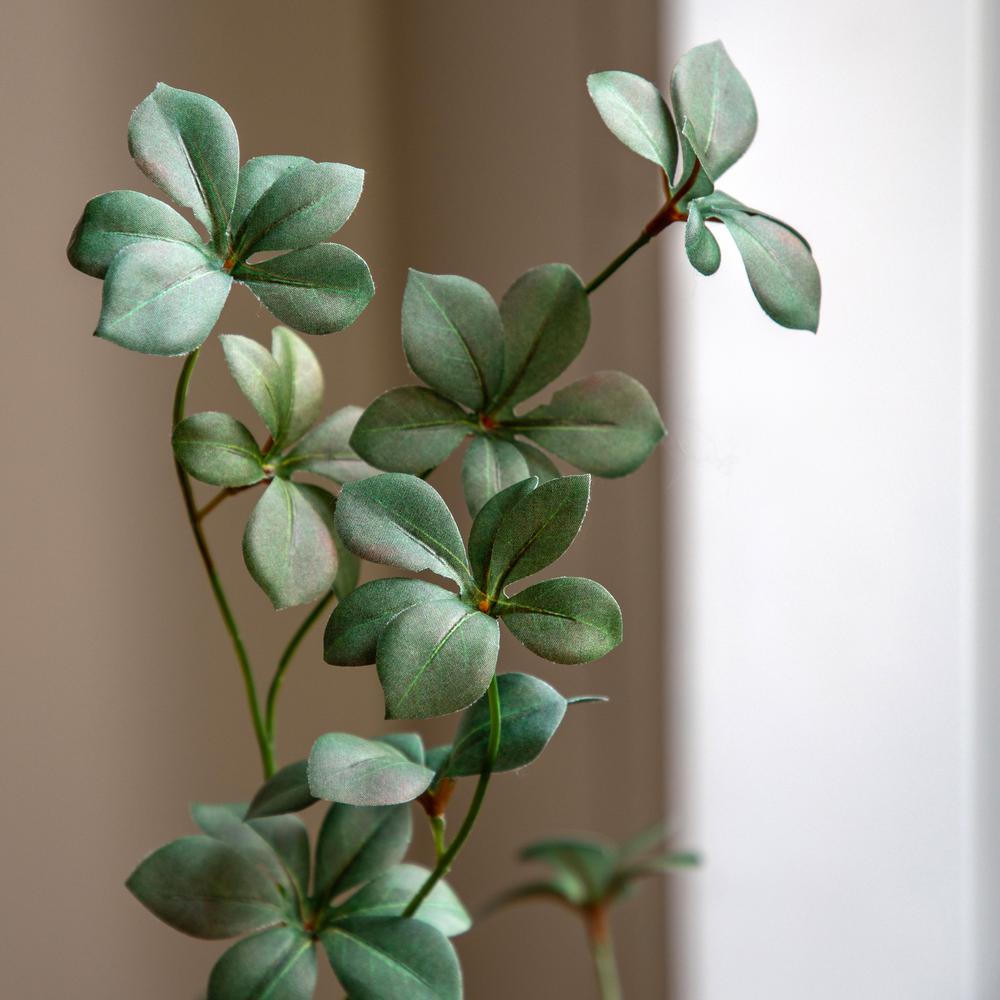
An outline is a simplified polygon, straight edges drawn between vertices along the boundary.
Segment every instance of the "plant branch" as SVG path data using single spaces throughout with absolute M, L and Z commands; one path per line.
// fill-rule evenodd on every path
M 486 757 L 469 809 L 459 830 L 452 842 L 439 858 L 434 869 L 403 911 L 403 917 L 412 917 L 435 886 L 450 869 L 454 861 L 472 830 L 482 806 L 499 750 L 501 733 L 501 705 L 497 678 L 495 674 L 489 687 L 488 696 L 490 715 L 490 731 Z
M 591 954 L 602 1000 L 621 1000 L 622 994 L 614 946 L 608 916 L 607 904 L 597 904 L 586 911 L 586 922 Z
M 201 521 L 227 498 L 245 491 L 259 484 L 252 484 L 235 487 L 227 487 L 222 489 L 209 501 L 201 508 L 197 512 L 197 520 Z
M 262 717 L 253 674 L 246 649 L 214 563 L 212 555 L 200 523 L 190 478 L 179 463 L 175 461 L 175 466 L 189 522 L 224 624 L 230 636 L 242 675 L 254 730 L 260 754 L 265 778 L 271 777 L 274 770 L 274 763 Z M 188 388 L 201 349 L 195 349 L 185 360 L 178 382 L 173 405 L 173 427 L 184 418 Z

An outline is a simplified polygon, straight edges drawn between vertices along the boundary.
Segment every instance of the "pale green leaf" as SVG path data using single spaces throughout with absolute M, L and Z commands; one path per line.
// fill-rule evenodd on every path
M 280 426 L 283 413 L 287 412 L 290 389 L 284 372 L 267 349 L 257 342 L 241 335 L 222 335 L 220 338 L 228 368 L 234 380 L 265 424 L 273 439 L 280 435 Z
M 476 436 L 465 454 L 462 467 L 462 482 L 467 505 L 471 515 L 475 517 L 487 501 L 506 488 L 529 477 L 528 466 L 524 456 L 513 443 L 493 436 Z
M 205 483 L 228 487 L 248 486 L 264 479 L 263 457 L 253 436 L 243 424 L 227 414 L 215 412 L 204 412 L 187 417 L 175 427 L 172 438 L 174 453 L 179 463 L 191 476 Z
M 692 201 L 688 207 L 688 218 L 685 229 L 685 248 L 689 261 L 696 270 L 705 275 L 711 275 L 717 271 L 721 261 L 721 251 L 717 240 L 705 223 L 699 201 Z
M 301 471 L 313 472 L 341 484 L 353 482 L 377 474 L 378 470 L 369 465 L 358 456 L 350 444 L 351 436 L 363 412 L 358 406 L 345 406 L 327 417 L 301 438 L 292 451 L 282 459 L 282 468 L 290 474 Z
M 231 234 L 239 232 L 249 212 L 274 183 L 287 172 L 311 161 L 307 157 L 286 155 L 266 155 L 251 158 L 240 168 L 237 194 L 230 225 Z
M 296 441 L 318 420 L 321 411 L 324 388 L 323 373 L 315 354 L 307 344 L 294 332 L 284 327 L 276 327 L 272 332 L 272 353 L 288 392 L 280 418 L 279 434 L 274 437 L 277 448 Z

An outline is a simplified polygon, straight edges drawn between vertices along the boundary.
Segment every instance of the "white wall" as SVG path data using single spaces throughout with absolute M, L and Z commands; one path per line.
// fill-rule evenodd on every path
M 732 243 L 723 235 L 724 267 L 707 280 L 686 266 L 680 231 L 668 231 L 669 319 L 678 348 L 667 376 L 671 438 L 670 485 L 676 511 L 669 531 L 676 570 L 671 645 L 683 675 L 671 748 L 682 789 L 676 820 L 708 859 L 704 870 L 686 881 L 681 903 L 683 1000 L 986 1000 L 1000 996 L 991 968 L 989 893 L 976 893 L 977 849 L 988 857 L 987 814 L 978 810 L 973 748 L 995 737 L 974 727 L 978 683 L 990 684 L 984 650 L 975 655 L 977 515 L 989 523 L 989 505 L 976 502 L 985 411 L 975 393 L 979 124 L 976 120 L 978 49 L 986 37 L 973 0 L 827 0 L 688 0 L 667 10 L 665 66 L 695 43 L 721 37 L 754 88 L 761 125 L 751 152 L 722 181 L 721 188 L 794 224 L 812 241 L 825 284 L 819 336 L 779 329 L 758 311 Z M 977 956 L 974 920 L 978 911 L 982 947 Z

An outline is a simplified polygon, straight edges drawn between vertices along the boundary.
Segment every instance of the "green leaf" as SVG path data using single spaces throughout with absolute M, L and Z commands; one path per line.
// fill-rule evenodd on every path
M 537 654 L 551 661 L 568 664 L 587 662 L 604 656 L 622 642 L 622 618 L 620 608 L 612 595 L 600 584 L 585 578 L 563 577 L 545 581 L 530 587 L 498 605 L 498 611 L 507 626 L 522 643 Z
M 337 572 L 337 551 L 332 535 L 334 528 L 334 499 L 330 494 L 318 487 L 275 478 L 255 506 L 246 527 L 243 539 L 244 558 L 250 574 L 278 609 L 317 600 L 331 589 Z
M 391 473 L 371 477 L 343 487 L 338 504 L 336 526 L 345 544 L 358 555 L 367 560 L 396 566 L 416 572 L 429 570 L 464 585 L 470 580 L 469 566 L 462 539 L 454 520 L 444 501 L 433 487 L 415 476 Z
M 413 801 L 427 789 L 434 775 L 429 769 L 413 762 L 402 752 L 385 742 L 368 740 L 348 733 L 329 733 L 319 737 L 314 743 L 309 758 L 309 784 L 311 792 L 321 799 L 361 806 L 391 805 Z
M 488 576 L 488 593 L 495 598 L 501 594 L 505 586 L 541 570 L 559 558 L 576 537 L 585 516 L 589 500 L 590 476 L 568 476 L 548 481 L 524 497 L 505 513 L 497 530 L 491 554 Z
M 228 296 L 232 278 L 200 250 L 187 244 L 158 241 L 143 241 L 124 247 L 112 260 L 105 277 L 101 316 L 95 335 L 127 348 L 147 354 L 169 356 L 189 353 L 201 345 L 213 329 Z
M 344 225 L 353 212 L 361 196 L 364 180 L 364 171 L 352 166 L 338 163 L 316 163 L 307 161 L 282 172 L 267 189 L 249 211 L 233 242 L 240 259 L 261 251 L 295 250 L 325 242 Z
M 235 127 L 229 115 L 218 103 L 203 95 L 173 88 L 159 82 L 154 90 L 135 110 L 130 119 L 128 135 L 131 154 L 142 171 L 179 204 L 190 208 L 216 239 L 217 249 L 222 247 L 235 201 L 239 174 L 239 144 Z
M 497 676 L 501 707 L 501 738 L 497 760 L 493 768 L 495 772 L 516 770 L 529 764 L 540 755 L 556 731 L 566 713 L 567 701 L 562 695 L 544 681 L 524 673 L 502 673 Z M 480 774 L 486 758 L 491 725 L 488 701 L 484 696 L 463 714 L 456 734 L 450 758 L 443 770 L 444 776 L 459 777 Z
M 413 864 L 401 864 L 389 870 L 363 887 L 329 915 L 328 921 L 332 923 L 351 917 L 401 917 L 407 905 L 423 884 L 430 873 L 427 869 Z M 447 937 L 458 936 L 471 928 L 472 920 L 456 894 L 444 881 L 439 881 L 421 904 L 413 918 L 432 926 Z
M 600 372 L 573 383 L 555 393 L 550 403 L 538 407 L 519 419 L 517 428 L 536 442 L 584 471 L 607 477 L 623 476 L 636 470 L 646 459 L 664 435 L 665 431 L 655 403 L 642 384 L 622 372 Z
M 307 761 L 303 760 L 287 765 L 280 769 L 264 783 L 252 800 L 246 812 L 246 819 L 251 819 L 293 813 L 303 810 L 314 804 L 317 800 L 309 791 L 307 775 Z
M 428 385 L 446 397 L 477 411 L 486 408 L 499 387 L 503 372 L 503 333 L 498 309 L 491 295 L 480 285 L 464 277 L 427 274 L 411 269 L 404 294 L 402 310 L 402 338 L 407 360 L 414 373 Z
M 688 218 L 685 229 L 685 248 L 689 261 L 696 270 L 705 275 L 711 275 L 717 271 L 721 261 L 721 252 L 718 242 L 705 223 L 698 201 L 692 201 L 688 208 Z
M 205 412 L 187 417 L 175 427 L 172 438 L 174 454 L 181 465 L 191 476 L 205 483 L 228 487 L 252 485 L 264 479 L 263 457 L 253 436 L 243 424 L 225 413 Z
M 171 207 L 160 201 L 135 191 L 122 190 L 110 192 L 94 198 L 88 203 L 71 237 L 67 252 L 68 259 L 75 268 L 94 277 L 103 278 L 114 256 L 124 247 L 140 240 L 160 240 L 201 245 L 201 238 L 195 229 Z
M 475 517 L 469 536 L 469 555 L 475 581 L 480 588 L 485 589 L 487 585 L 487 579 L 492 551 L 497 532 L 508 511 L 538 486 L 537 478 L 531 478 L 521 481 L 499 492 L 486 503 Z
M 560 476 L 560 471 L 551 459 L 543 452 L 534 446 L 522 441 L 514 441 L 515 446 L 525 459 L 529 470 L 529 474 L 537 478 L 540 484 Z
M 530 474 L 525 458 L 513 443 L 490 436 L 476 436 L 463 458 L 462 483 L 469 512 L 474 517 L 493 496 L 512 485 L 528 478 Z
M 126 884 L 135 897 L 161 920 L 180 931 L 196 937 L 212 939 L 231 937 L 266 927 L 283 919 L 280 896 L 274 883 L 232 847 L 208 836 L 190 836 L 173 841 L 146 858 L 133 873 Z
M 708 173 L 703 167 L 689 141 L 682 132 L 680 142 L 682 164 L 680 178 L 674 186 L 676 192 L 684 190 L 684 194 L 677 198 L 675 207 L 678 212 L 689 211 L 689 206 L 693 201 L 711 194 L 714 190 L 714 183 Z
M 280 435 L 282 414 L 287 411 L 289 390 L 284 373 L 279 367 L 273 355 L 258 342 L 240 335 L 221 335 L 220 338 L 229 372 L 264 423 L 274 440 Z
M 409 805 L 369 807 L 358 807 L 342 804 L 333 804 L 328 811 L 317 838 L 315 898 L 325 902 L 356 886 L 370 881 L 401 861 L 405 855 L 412 835 L 412 818 Z
M 338 566 L 332 589 L 339 601 L 344 599 L 357 588 L 361 572 L 361 561 L 354 553 L 348 550 L 334 527 L 332 536 L 337 552 Z
M 684 134 L 709 176 L 715 181 L 744 154 L 753 140 L 757 126 L 757 111 L 748 83 L 737 70 L 720 40 L 695 47 L 680 58 L 674 70 L 671 81 L 671 94 L 673 105 Z
M 677 134 L 671 114 L 657 88 L 650 82 L 635 74 L 619 71 L 606 71 L 590 75 L 587 81 L 588 91 L 606 125 L 628 148 L 661 167 L 671 179 L 676 169 L 678 152 Z
M 534 268 L 518 278 L 505 295 L 500 306 L 505 334 L 505 354 L 503 384 L 498 398 L 508 407 L 530 396 L 554 380 L 578 355 L 587 338 L 590 322 L 589 301 L 580 278 L 567 264 L 550 264 Z
M 616 854 L 614 848 L 594 840 L 568 838 L 542 841 L 529 846 L 520 853 L 524 860 L 537 860 L 546 863 L 563 879 L 566 889 L 573 885 L 572 893 L 577 904 L 599 902 L 603 897 L 614 879 Z
M 416 386 L 407 386 L 390 390 L 371 403 L 361 416 L 350 439 L 351 445 L 364 460 L 377 467 L 391 471 L 421 474 L 434 468 L 446 459 L 474 428 L 467 412 L 432 390 Z
M 379 737 L 380 741 L 396 749 L 412 762 L 424 766 L 424 750 L 422 738 L 418 733 L 392 732 Z
M 386 718 L 424 718 L 452 713 L 467 707 L 485 692 L 495 671 L 499 645 L 499 628 L 495 619 L 471 608 L 456 598 L 411 607 L 393 618 L 385 627 L 378 641 L 376 664 L 386 703 Z
M 324 658 L 328 663 L 349 666 L 375 663 L 377 641 L 386 624 L 407 608 L 436 601 L 453 599 L 455 595 L 432 583 L 410 578 L 383 578 L 370 581 L 348 595 L 335 607 L 327 624 L 324 639 Z
M 437 777 L 450 756 L 452 748 L 451 744 L 447 744 L 431 748 L 426 753 L 425 764 L 434 771 Z
M 289 473 L 304 471 L 312 472 L 342 484 L 353 482 L 377 474 L 378 470 L 362 461 L 350 445 L 351 436 L 363 412 L 358 406 L 345 406 L 327 417 L 302 437 L 296 446 L 282 461 L 282 468 Z
M 324 387 L 322 370 L 313 351 L 296 333 L 284 327 L 276 327 L 272 332 L 272 353 L 286 387 L 286 394 L 282 399 L 284 405 L 280 413 L 279 432 L 275 437 L 275 446 L 279 447 L 297 440 L 316 422 L 321 412 Z
M 321 938 L 334 971 L 351 1000 L 460 1000 L 462 994 L 461 973 L 457 957 L 447 938 L 427 923 L 409 918 L 372 918 L 358 917 L 340 922 L 323 931 Z
M 209 981 L 207 1000 L 311 1000 L 315 991 L 317 975 L 316 955 L 311 937 L 300 929 L 283 926 L 263 931 L 237 943 L 228 949 L 214 966 Z
M 323 244 L 289 252 L 256 264 L 241 263 L 232 270 L 233 277 L 244 283 L 278 319 L 305 333 L 322 334 L 341 331 L 352 324 L 360 315 L 374 295 L 374 286 L 368 266 L 358 255 L 348 248 L 337 244 Z
M 230 224 L 231 233 L 239 232 L 249 212 L 276 181 L 286 173 L 304 164 L 312 162 L 307 157 L 284 155 L 265 155 L 250 159 L 240 168 L 238 189 Z

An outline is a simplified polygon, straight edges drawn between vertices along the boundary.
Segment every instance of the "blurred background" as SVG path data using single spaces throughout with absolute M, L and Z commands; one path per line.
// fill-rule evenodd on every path
M 397 315 L 407 267 L 471 276 L 498 295 L 528 267 L 565 260 L 588 279 L 633 238 L 659 202 L 656 173 L 612 139 L 585 95 L 588 72 L 621 67 L 667 83 L 674 59 L 689 46 L 721 36 L 758 98 L 758 141 L 724 188 L 797 226 L 811 239 L 825 282 L 820 336 L 780 330 L 757 310 L 731 243 L 718 276 L 705 281 L 686 266 L 677 226 L 594 295 L 591 340 L 564 380 L 609 367 L 640 376 L 660 402 L 671 437 L 632 479 L 599 483 L 584 532 L 559 569 L 601 579 L 625 608 L 626 642 L 590 667 L 555 667 L 505 643 L 504 668 L 535 672 L 567 694 L 607 693 L 612 703 L 574 708 L 543 758 L 520 774 L 499 777 L 452 881 L 473 910 L 517 876 L 516 849 L 539 836 L 589 830 L 620 838 L 664 817 L 707 859 L 703 870 L 645 890 L 614 917 L 626 997 L 683 1000 L 986 1000 L 1000 995 L 995 834 L 999 834 L 993 598 L 1000 563 L 990 459 L 1000 425 L 992 395 L 991 162 L 994 13 L 978 0 L 796 2 L 512 0 L 302 0 L 294 5 L 94 0 L 8 0 L 3 11 L 4 260 L 3 415 L 11 461 L 4 476 L 0 744 L 4 765 L 3 995 L 18 998 L 196 998 L 221 947 L 183 938 L 155 922 L 121 886 L 134 864 L 151 849 L 190 830 L 187 803 L 248 798 L 258 776 L 239 678 L 187 532 L 171 463 L 168 414 L 179 362 L 133 355 L 92 338 L 101 286 L 68 268 L 63 248 L 86 200 L 114 187 L 152 191 L 126 153 L 127 116 L 158 80 L 214 96 L 236 120 L 243 157 L 286 151 L 365 167 L 366 193 L 342 237 L 371 264 L 379 294 L 348 332 L 310 341 L 325 365 L 329 409 L 407 382 Z M 538 903 L 494 916 L 457 941 L 472 999 L 595 996 L 582 932 L 570 915 Z M 278 731 L 284 761 L 300 758 L 323 731 L 381 732 L 382 700 L 374 672 L 324 666 L 318 630 L 302 649 L 287 682 Z M 209 532 L 262 676 L 267 674 L 301 612 L 274 613 L 243 569 L 239 538 L 251 499 L 238 497 L 212 516 Z M 247 414 L 212 339 L 197 370 L 190 406 Z M 266 340 L 272 322 L 248 294 L 233 294 L 219 328 Z M 456 501 L 454 463 L 434 481 Z M 448 722 L 420 726 L 430 741 L 446 738 Z M 418 825 L 414 851 L 426 861 L 431 845 Z M 318 996 L 337 995 L 326 972 Z

